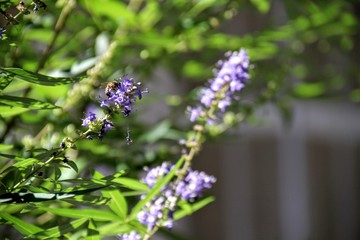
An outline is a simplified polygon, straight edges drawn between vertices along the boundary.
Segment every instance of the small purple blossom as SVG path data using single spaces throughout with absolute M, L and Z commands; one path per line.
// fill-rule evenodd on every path
M 176 208 L 176 204 L 179 199 L 192 201 L 193 200 L 201 195 L 205 189 L 211 188 L 213 183 L 217 180 L 212 176 L 207 175 L 203 172 L 189 170 L 182 181 L 170 181 L 162 190 L 161 194 L 155 197 L 149 202 L 147 202 L 140 212 L 137 214 L 137 218 L 143 225 L 147 226 L 150 232 L 155 226 L 160 226 L 170 228 L 173 226 L 173 214 Z M 165 162 L 160 166 L 147 170 L 147 175 L 141 180 L 147 185 L 152 188 L 157 182 L 168 174 L 173 167 L 173 165 Z
M 91 112 L 90 111 L 87 115 L 87 117 L 83 119 L 82 126 L 86 126 L 88 127 L 91 123 L 95 122 L 97 118 L 96 119 L 96 114 Z
M 165 176 L 171 170 L 172 166 L 172 165 L 166 162 L 165 162 L 161 164 L 163 165 L 150 169 L 145 169 L 147 170 L 147 174 L 146 175 L 141 181 L 146 184 L 151 188 L 154 186 L 157 181 Z
M 119 239 L 122 240 L 140 240 L 141 238 L 141 237 L 137 232 L 133 231 L 129 232 L 131 233 L 127 233 L 119 236 Z
M 0 39 L 4 38 L 3 37 L 3 34 L 6 30 L 0 27 Z
M 200 91 L 200 100 L 201 106 L 190 109 L 190 120 L 192 123 L 203 116 L 206 116 L 206 121 L 209 123 L 215 123 L 222 115 L 231 104 L 234 99 L 237 99 L 234 93 L 240 92 L 244 87 L 250 78 L 248 71 L 250 64 L 249 58 L 245 50 L 241 49 L 240 51 L 226 54 L 227 59 L 224 61 L 220 61 L 217 63 L 218 67 L 214 72 L 215 74 L 215 78 L 209 81 L 209 87 L 205 88 Z M 212 111 L 208 110 L 212 109 Z
M 113 123 L 105 117 L 101 118 L 97 118 L 95 113 L 91 112 L 90 111 L 84 119 L 83 118 L 82 126 L 90 127 L 88 128 L 93 132 L 97 133 L 98 138 L 101 139 L 102 139 L 104 134 L 108 132 L 109 130 L 113 128 Z M 90 133 L 90 134 L 86 136 L 86 138 L 92 140 L 93 136 L 93 133 Z
M 132 110 L 132 106 L 136 101 L 136 99 L 142 99 L 143 93 L 147 93 L 147 90 L 141 90 L 142 83 L 138 82 L 134 82 L 133 79 L 128 78 L 124 78 L 117 81 L 110 82 L 106 87 L 105 92 L 107 99 L 102 100 L 100 106 L 109 108 L 113 110 L 119 110 L 123 113 L 125 117 L 129 116 Z
M 211 185 L 216 182 L 216 181 L 215 177 L 211 176 L 208 175 L 203 172 L 189 170 L 188 174 L 186 176 L 182 181 L 177 184 L 176 189 L 176 194 L 180 196 L 182 200 L 192 200 L 200 196 L 205 189 L 209 189 L 213 186 Z
M 199 106 L 195 108 L 190 108 L 190 121 L 193 122 L 198 118 L 200 117 L 203 112 L 203 111 L 202 107 Z

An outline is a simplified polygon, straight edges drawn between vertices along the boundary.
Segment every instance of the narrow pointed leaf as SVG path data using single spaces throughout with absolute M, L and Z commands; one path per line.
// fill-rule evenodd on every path
M 105 190 L 101 191 L 103 196 L 107 198 L 111 199 L 109 204 L 108 205 L 111 209 L 115 213 L 123 219 L 125 219 L 127 214 L 128 208 L 127 203 L 124 197 L 120 191 L 120 190 L 115 189 L 113 190 Z M 99 177 L 103 176 L 101 173 L 97 172 L 95 172 L 94 177 Z
M 140 190 L 148 192 L 150 189 L 147 185 L 134 179 L 122 177 L 120 177 L 112 180 L 112 181 L 120 184 L 127 188 L 134 190 Z
M 1 73 L 0 74 L 0 93 L 3 90 L 12 82 L 13 78 L 13 76 L 12 78 L 9 74 Z
M 215 201 L 215 198 L 213 197 L 208 197 L 194 204 L 185 204 L 187 205 L 183 206 L 182 205 L 183 209 L 179 210 L 174 213 L 174 220 L 178 220 L 186 216 L 191 214 L 196 211 L 197 211 L 214 201 Z
M 18 231 L 26 236 L 29 236 L 41 231 L 43 231 L 43 229 L 26 222 L 5 212 L 0 212 L 0 217 L 4 219 L 13 225 Z
M 52 213 L 56 215 L 62 216 L 70 218 L 83 218 L 92 219 L 100 221 L 110 221 L 121 220 L 119 217 L 112 213 L 106 211 L 93 209 L 71 209 L 51 208 L 44 208 L 46 207 L 40 209 Z
M 75 220 L 67 224 L 47 229 L 45 231 L 39 232 L 33 237 L 43 238 L 42 239 L 47 238 L 45 239 L 56 238 L 61 237 L 67 233 L 71 232 L 75 230 L 78 230 L 84 223 L 88 221 L 86 218 L 82 218 Z
M 26 70 L 19 68 L 0 68 L 0 71 L 3 72 L 7 73 L 13 76 L 22 80 L 41 85 L 51 86 L 64 85 L 74 83 L 79 81 L 83 78 L 76 78 L 56 77 L 52 77 L 40 74 Z
M 34 110 L 51 109 L 59 108 L 59 107 L 51 103 L 41 101 L 29 98 L 12 96 L 4 95 L 0 95 L 0 103 L 10 106 L 14 107 L 18 107 L 30 109 Z

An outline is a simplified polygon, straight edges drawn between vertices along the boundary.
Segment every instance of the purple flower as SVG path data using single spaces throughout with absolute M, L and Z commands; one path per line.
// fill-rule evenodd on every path
M 215 177 L 211 176 L 208 175 L 203 172 L 189 170 L 188 174 L 186 176 L 182 181 L 177 184 L 176 189 L 176 194 L 180 196 L 182 200 L 192 200 L 200 196 L 205 189 L 209 189 L 213 186 L 211 185 L 216 182 L 216 181 Z
M 3 34 L 6 30 L 2 28 L 0 28 L 0 39 L 4 38 L 3 37 Z
M 184 179 L 178 182 L 176 181 L 171 181 L 164 187 L 159 195 L 155 197 L 149 202 L 147 202 L 140 212 L 136 215 L 139 222 L 148 227 L 149 232 L 156 226 L 161 226 L 169 228 L 172 228 L 173 224 L 173 214 L 176 208 L 176 205 L 179 198 L 191 201 L 200 196 L 205 189 L 211 188 L 213 183 L 217 180 L 212 176 L 207 175 L 203 172 L 189 170 Z M 141 180 L 150 187 L 152 187 L 170 171 L 174 166 L 165 162 L 160 166 L 147 170 L 147 175 Z
M 96 119 L 96 114 L 91 112 L 89 112 L 87 117 L 83 119 L 82 126 L 86 126 L 88 127 L 91 123 L 96 121 L 97 117 Z
M 119 236 L 119 239 L 124 240 L 140 240 L 141 238 L 141 237 L 137 232 L 133 231 L 129 232 L 131 233 L 127 233 Z
M 200 117 L 203 111 L 201 107 L 198 107 L 194 108 L 190 108 L 190 121 L 193 122 L 198 118 Z
M 200 100 L 201 106 L 191 108 L 190 115 L 190 121 L 193 122 L 205 116 L 208 123 L 214 123 L 221 118 L 222 114 L 226 111 L 227 107 L 231 105 L 232 101 L 237 99 L 234 93 L 240 92 L 244 87 L 250 78 L 248 71 L 250 64 L 249 58 L 245 50 L 241 49 L 239 52 L 226 53 L 227 60 L 218 62 L 218 69 L 214 70 L 215 78 L 209 81 L 209 87 L 205 88 L 200 91 Z M 200 114 L 201 107 L 204 114 Z
M 173 224 L 173 216 L 172 214 L 176 205 L 177 198 L 172 190 L 166 190 L 167 194 L 161 195 L 157 197 L 152 199 L 152 201 L 148 202 L 137 215 L 137 219 L 144 225 L 147 226 L 150 231 L 156 226 L 164 226 L 168 228 L 172 228 Z
M 125 117 L 129 116 L 132 110 L 132 106 L 136 101 L 136 99 L 142 99 L 143 93 L 147 93 L 147 90 L 141 90 L 141 82 L 134 82 L 133 79 L 125 78 L 117 81 L 109 82 L 105 90 L 105 95 L 106 93 L 107 98 L 102 101 L 100 106 L 109 108 L 113 110 L 119 110 L 123 113 Z
M 151 188 L 153 187 L 158 180 L 162 178 L 171 170 L 172 166 L 172 165 L 166 162 L 165 162 L 161 164 L 163 165 L 151 169 L 147 169 L 147 173 L 146 175 L 141 181 L 146 184 Z
M 89 129 L 97 134 L 98 138 L 102 140 L 103 137 L 105 133 L 106 133 L 111 129 L 113 128 L 113 123 L 105 117 L 101 118 L 97 118 L 95 113 L 89 112 L 85 118 L 83 119 L 82 126 L 90 127 L 89 128 Z M 93 137 L 94 133 L 88 133 L 90 134 L 86 136 L 86 138 L 91 140 Z

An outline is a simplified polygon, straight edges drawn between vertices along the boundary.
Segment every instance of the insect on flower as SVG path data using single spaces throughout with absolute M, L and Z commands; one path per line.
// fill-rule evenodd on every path
M 121 83 L 117 81 L 113 81 L 108 83 L 107 84 L 105 88 L 105 93 L 109 98 L 112 94 L 112 92 L 114 92 L 119 88 L 120 84 Z

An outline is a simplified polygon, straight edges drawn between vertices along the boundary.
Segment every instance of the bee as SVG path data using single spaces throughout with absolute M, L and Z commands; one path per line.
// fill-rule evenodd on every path
M 112 94 L 112 92 L 114 92 L 119 88 L 120 84 L 121 83 L 117 81 L 113 81 L 108 83 L 107 84 L 105 88 L 105 93 L 109 98 Z

